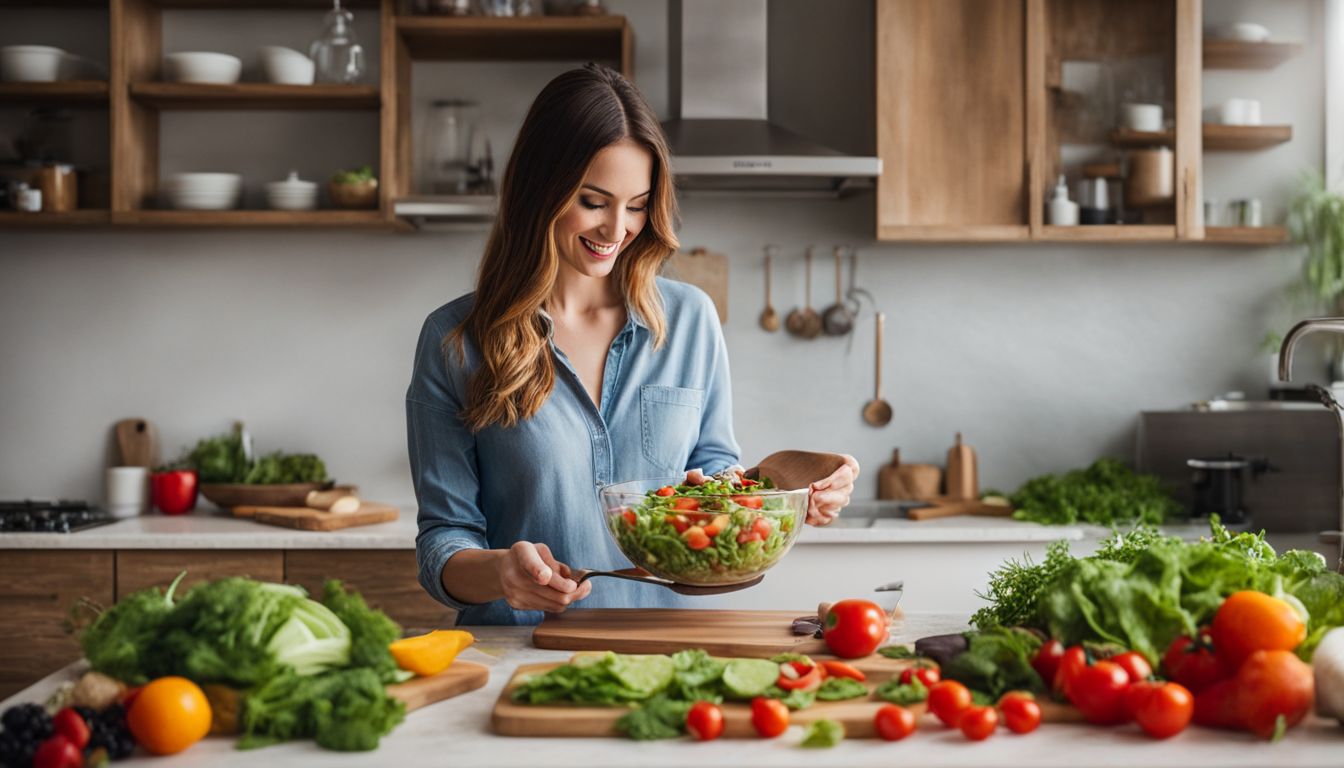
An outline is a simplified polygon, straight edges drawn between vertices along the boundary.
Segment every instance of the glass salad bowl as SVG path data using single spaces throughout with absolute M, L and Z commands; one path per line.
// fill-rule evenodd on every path
M 701 486 L 682 485 L 685 476 L 626 482 L 604 487 L 600 493 L 607 530 L 621 551 L 638 567 L 657 577 L 685 585 L 732 585 L 754 580 L 778 562 L 794 544 L 805 521 L 808 505 L 809 489 L 782 490 L 759 485 L 739 487 L 714 479 Z

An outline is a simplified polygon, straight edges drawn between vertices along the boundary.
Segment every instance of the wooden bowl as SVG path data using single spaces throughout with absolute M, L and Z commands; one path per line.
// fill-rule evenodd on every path
M 304 506 L 309 491 L 329 489 L 334 483 L 320 483 L 272 484 L 237 484 L 209 483 L 200 485 L 200 492 L 207 499 L 218 506 L 225 508 L 231 508 L 241 506 Z
M 336 208 L 347 209 L 369 209 L 378 207 L 378 182 L 375 178 L 367 181 L 355 183 L 343 183 L 329 182 L 329 192 L 332 203 Z

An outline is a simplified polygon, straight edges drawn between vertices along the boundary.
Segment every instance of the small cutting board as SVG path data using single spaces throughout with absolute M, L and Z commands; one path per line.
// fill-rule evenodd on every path
M 669 259 L 667 277 L 699 287 L 708 294 L 714 304 L 721 324 L 726 323 L 728 314 L 728 265 L 726 256 L 701 248 L 695 248 L 689 253 L 676 253 Z
M 570 609 L 561 614 L 548 614 L 533 632 L 532 641 L 536 648 L 559 650 L 609 650 L 621 653 L 670 653 L 691 648 L 702 648 L 714 656 L 767 658 L 785 652 L 825 656 L 829 651 L 823 640 L 792 633 L 792 620 L 807 614 L 806 610 L 780 611 L 666 609 Z
M 491 714 L 491 729 L 496 735 L 530 737 L 589 737 L 620 736 L 614 725 L 629 709 L 621 707 L 596 707 L 573 705 L 531 705 L 514 703 L 510 695 L 525 676 L 543 673 L 561 665 L 556 663 L 520 665 L 502 692 Z M 789 713 L 791 725 L 804 725 L 822 718 L 839 721 L 844 725 L 847 738 L 875 738 L 874 716 L 886 702 L 876 698 L 870 693 L 869 697 L 837 702 L 817 702 L 813 706 Z M 750 704 L 731 702 L 722 705 L 724 721 L 723 738 L 758 738 L 751 721 Z M 1041 698 L 1042 719 L 1047 722 L 1079 722 L 1081 718 L 1075 709 Z M 930 729 L 935 722 L 922 703 L 907 707 Z
M 469 662 L 455 661 L 448 669 L 436 675 L 414 678 L 408 681 L 387 686 L 387 694 L 403 702 L 408 712 L 482 687 L 487 683 L 489 676 L 489 668 L 483 665 Z
M 395 506 L 363 501 L 357 511 L 348 513 L 333 513 L 306 507 L 282 507 L 256 506 L 235 508 L 235 515 L 249 517 L 260 523 L 312 531 L 328 531 L 358 526 L 394 521 L 399 518 L 399 511 Z
M 114 431 L 117 445 L 118 461 L 117 466 L 141 466 L 152 470 L 159 462 L 159 441 L 157 429 L 153 423 L 143 418 L 123 419 L 115 424 Z

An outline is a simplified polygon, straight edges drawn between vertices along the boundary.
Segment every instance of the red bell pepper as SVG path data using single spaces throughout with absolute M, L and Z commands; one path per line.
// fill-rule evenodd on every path
M 153 473 L 151 477 L 151 490 L 154 504 L 163 514 L 176 515 L 188 513 L 196 507 L 198 487 L 198 476 L 196 470 L 184 469 Z

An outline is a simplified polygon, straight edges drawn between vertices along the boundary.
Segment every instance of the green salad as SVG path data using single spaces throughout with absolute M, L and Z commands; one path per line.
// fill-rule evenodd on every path
M 797 514 L 787 497 L 758 494 L 774 487 L 768 479 L 757 481 L 735 477 L 713 477 L 698 485 L 669 485 L 648 491 L 637 504 L 628 505 L 608 516 L 608 523 L 620 549 L 638 566 L 665 578 L 688 584 L 721 584 L 748 579 L 772 565 L 787 550 Z

